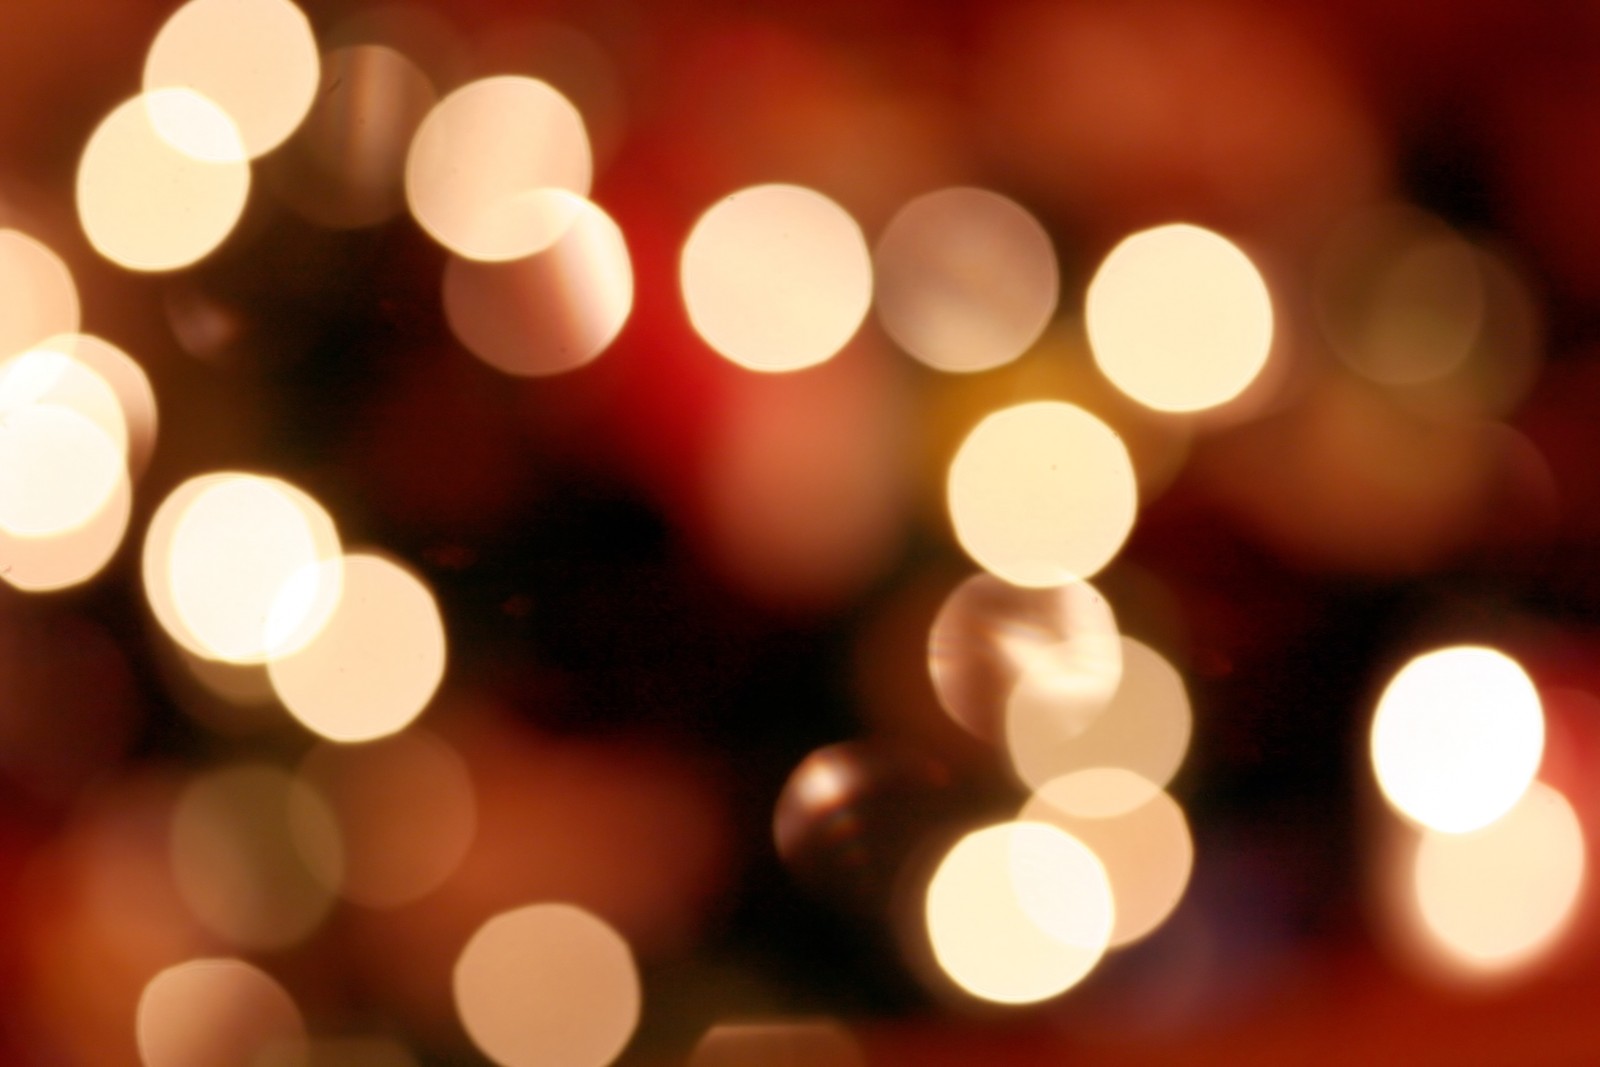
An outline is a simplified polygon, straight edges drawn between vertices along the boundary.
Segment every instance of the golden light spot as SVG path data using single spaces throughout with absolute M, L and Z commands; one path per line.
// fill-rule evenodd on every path
M 334 817 L 311 787 L 277 768 L 264 764 L 233 767 L 198 778 L 184 790 L 173 812 L 170 843 L 173 877 L 188 908 L 203 926 L 235 945 L 250 949 L 279 949 L 301 942 L 323 920 L 332 905 L 333 893 L 311 873 L 303 854 L 311 850 L 324 870 L 334 869 L 341 845 Z
M 1024 806 L 1018 819 L 1050 823 L 1068 832 L 1089 847 L 1105 866 L 1115 904 L 1115 922 L 1108 942 L 1114 947 L 1138 940 L 1156 929 L 1177 906 L 1188 883 L 1193 864 L 1193 843 L 1186 818 L 1176 801 L 1164 790 L 1134 772 L 1120 768 L 1104 767 L 1075 772 L 1046 783 Z
M 277 147 L 295 130 L 312 105 L 319 78 L 319 59 L 315 39 L 305 14 L 289 0 L 190 0 L 167 18 L 146 56 L 143 87 L 147 93 L 170 88 L 187 88 L 215 102 L 235 123 L 249 158 L 259 157 Z
M 859 1043 L 843 1024 L 827 1019 L 719 1023 L 706 1032 L 696 1046 L 688 1062 L 688 1067 L 751 1067 L 758 1064 L 773 1067 L 866 1067 L 867 1061 Z
M 751 370 L 775 372 L 798 370 L 829 359 L 849 341 L 861 324 L 873 296 L 870 253 L 857 223 L 841 206 L 814 190 L 790 185 L 764 185 L 744 189 L 717 202 L 697 220 L 683 248 L 680 267 L 682 291 L 691 322 L 703 340 L 723 356 Z
M 142 555 L 145 594 L 159 623 L 169 636 L 200 657 L 256 664 L 299 648 L 316 635 L 338 604 L 342 578 L 342 559 L 337 531 L 327 513 L 308 494 L 278 479 L 238 473 L 217 473 L 186 481 L 163 502 L 152 519 Z
M 987 416 L 967 435 L 950 467 L 947 489 L 949 511 L 957 538 L 970 556 L 988 571 L 1018 586 L 1047 587 L 1093 576 L 1118 553 L 1131 530 L 1137 510 L 1137 484 L 1129 454 L 1117 434 L 1090 412 L 1066 402 L 1040 401 L 1008 408 Z
M 570 200 L 571 222 L 551 246 L 528 257 L 504 263 L 485 263 L 453 256 L 445 268 L 442 299 L 448 323 L 458 340 L 481 359 L 507 373 L 525 376 L 549 375 L 576 369 L 602 353 L 618 335 L 632 310 L 635 285 L 629 253 L 619 227 L 601 208 L 573 194 L 552 190 L 545 193 L 546 198 Z
M 1097 366 L 1119 389 L 1138 402 L 1161 411 L 1193 411 L 1221 405 L 1239 395 L 1264 368 L 1273 340 L 1273 309 L 1266 285 L 1249 257 L 1225 237 L 1196 226 L 1176 223 L 1137 233 L 1125 239 L 1108 254 L 1087 289 L 1086 323 Z
M 0 360 L 21 352 L 53 335 L 71 333 L 79 328 L 80 307 L 75 283 L 67 266 L 53 250 L 33 237 L 13 229 L 0 230 Z
M 453 986 L 457 1011 L 476 1048 L 503 1067 L 536 1067 L 556 1063 L 579 1067 L 603 1067 L 619 1057 L 638 1024 L 641 1002 L 639 977 L 629 946 L 610 926 L 583 909 L 568 904 L 550 903 L 527 906 L 492 917 L 469 939 L 454 967 Z
M 1586 877 L 1586 849 L 1582 827 L 1565 796 L 1541 782 L 1536 782 L 1507 814 L 1484 828 L 1463 835 L 1424 831 L 1417 846 L 1414 870 L 1415 904 L 1434 948 L 1459 967 L 1478 973 L 1506 972 L 1531 964 L 1553 947 L 1571 919 Z
M 99 573 L 121 545 L 131 513 L 132 489 L 126 476 L 118 478 L 110 497 L 85 523 L 71 530 L 46 537 L 22 537 L 0 529 L 0 577 L 17 589 L 27 592 L 46 592 L 84 583 Z
M 142 96 L 123 102 L 94 130 L 83 152 L 77 174 L 76 193 L 79 218 L 88 240 L 102 256 L 130 270 L 165 271 L 188 266 L 212 252 L 229 235 L 242 213 L 250 185 L 250 169 L 231 119 L 215 104 L 187 89 L 162 89 L 152 99 Z M 181 115 L 201 119 L 200 132 L 180 138 L 178 144 L 202 140 L 209 146 L 203 159 L 178 146 L 158 129 L 153 115 Z
M 1122 645 L 1110 603 L 1087 582 L 1077 581 L 1047 589 L 1024 589 L 983 573 L 964 580 L 946 599 L 930 630 L 928 645 L 930 675 L 942 706 L 959 724 L 978 737 L 996 741 L 1004 735 L 1004 715 L 1013 691 L 1024 675 L 1043 671 L 1057 679 L 1061 719 L 1080 719 L 1083 728 L 1106 707 L 1119 685 L 1122 671 Z
M 100 426 L 77 410 L 53 404 L 25 404 L 0 414 L 0 530 L 19 537 L 48 537 L 68 533 L 87 524 L 107 505 L 127 475 L 122 451 Z
M 452 92 L 428 112 L 412 140 L 405 171 L 406 196 L 413 216 L 429 235 L 457 256 L 488 261 L 518 260 L 552 245 L 578 217 L 574 199 L 549 194 L 556 190 L 587 197 L 592 179 L 591 149 L 582 118 L 568 99 L 544 81 L 509 74 L 473 82 Z
M 34 399 L 71 407 L 95 421 L 124 450 L 130 472 L 136 476 L 144 469 L 154 448 L 158 421 L 155 397 L 150 381 L 140 364 L 120 348 L 93 334 L 63 334 L 52 336 L 31 347 L 31 353 L 46 353 L 39 369 L 49 368 L 48 377 L 37 384 L 44 386 Z M 0 371 L 0 398 L 10 393 L 4 371 Z M 95 378 L 91 382 L 80 371 L 71 369 L 71 364 L 78 364 Z
M 1022 781 L 1035 788 L 1072 771 L 1101 767 L 1126 768 L 1161 788 L 1171 781 L 1186 754 L 1192 730 L 1191 706 L 1181 676 L 1162 655 L 1136 639 L 1121 637 L 1121 678 L 1107 705 L 1085 722 L 1072 677 L 1064 678 L 1047 660 L 1043 669 L 1025 672 L 1014 686 L 1006 710 L 1006 742 L 1013 769 Z
M 1107 946 L 1114 924 L 1113 896 L 1104 867 L 1088 847 L 1063 830 L 1042 822 L 1011 822 L 993 826 L 965 835 L 945 856 L 929 884 L 926 901 L 926 925 L 936 960 L 950 979 L 967 992 L 982 999 L 1004 1003 L 1032 1003 L 1056 996 L 1080 982 L 1098 963 Z
M 889 223 L 875 248 L 877 312 L 886 331 L 910 355 L 939 370 L 974 373 L 1013 361 L 1037 341 L 1056 309 L 1059 292 L 1058 264 L 1049 236 L 1037 220 L 1018 204 L 997 194 L 976 188 L 950 188 L 927 194 L 908 203 Z
M 50 405 L 70 410 L 94 423 L 122 456 L 127 452 L 129 436 L 127 420 L 118 394 L 102 376 L 76 357 L 76 337 L 70 335 L 52 339 L 0 363 L 0 415 L 9 417 L 33 405 Z
M 305 1049 L 305 1032 L 301 1014 L 291 997 L 275 979 L 253 965 L 234 958 L 195 959 L 162 970 L 147 982 L 139 999 L 135 1025 L 139 1054 L 144 1067 L 215 1067 L 220 1064 L 286 1064 L 298 1062 Z
M 1389 803 L 1407 817 L 1428 828 L 1445 833 L 1466 833 L 1489 825 L 1512 808 L 1532 783 L 1543 755 L 1545 728 L 1542 706 L 1531 679 L 1513 659 L 1491 648 L 1461 646 L 1437 650 L 1412 659 L 1391 681 L 1379 701 L 1371 727 L 1370 753 L 1378 784 Z
M 446 645 L 442 620 L 432 592 L 411 571 L 378 555 L 352 554 L 344 557 L 342 592 L 330 616 L 311 640 L 298 649 L 269 659 L 268 674 L 283 705 L 308 729 L 331 740 L 346 742 L 366 741 L 398 732 L 411 722 L 431 700 L 444 674 Z
M 344 843 L 341 866 L 331 871 L 312 861 L 312 872 L 343 897 L 367 907 L 392 908 L 417 900 L 439 886 L 461 864 L 476 829 L 476 797 L 467 765 L 454 749 L 433 735 L 414 729 L 361 746 L 319 745 L 305 758 L 300 773 L 330 805 Z

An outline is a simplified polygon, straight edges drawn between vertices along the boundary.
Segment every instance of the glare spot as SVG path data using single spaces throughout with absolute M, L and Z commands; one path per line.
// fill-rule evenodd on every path
M 867 1061 L 859 1043 L 844 1025 L 828 1019 L 732 1022 L 719 1023 L 705 1033 L 690 1056 L 687 1067 L 865 1067 Z
M 966 437 L 951 465 L 948 478 L 948 506 L 958 541 L 975 561 L 995 575 L 1018 586 L 1047 587 L 1094 576 L 1118 553 L 1132 528 L 1138 506 L 1136 478 L 1128 452 L 1118 435 L 1095 415 L 1070 403 L 1042 401 L 1013 406 L 985 417 Z
M 215 164 L 237 163 L 246 156 L 239 129 L 228 114 L 207 96 L 186 88 L 167 87 L 148 91 L 142 97 L 155 133 L 171 148 L 197 161 Z
M 930 675 L 942 706 L 962 726 L 979 738 L 995 740 L 1003 736 L 1005 711 L 1013 691 L 1023 675 L 1043 671 L 1058 679 L 1062 718 L 1078 718 L 1083 729 L 1103 710 L 1118 687 L 1122 671 L 1122 650 L 1117 624 L 1109 602 L 1087 582 L 1076 581 L 1052 588 L 1027 590 L 986 574 L 978 574 L 966 580 L 948 595 L 930 630 L 928 646 Z
M 1386 798 L 1402 814 L 1428 828 L 1445 833 L 1464 833 L 1485 827 L 1512 809 L 1533 781 L 1543 755 L 1545 727 L 1541 702 L 1530 678 L 1514 660 L 1490 648 L 1462 646 L 1438 650 L 1413 659 L 1393 678 L 1380 699 L 1371 728 L 1370 749 L 1375 775 Z
M 1012 822 L 989 827 L 964 836 L 945 856 L 928 886 L 925 919 L 935 957 L 949 978 L 973 996 L 1001 1003 L 1032 1003 L 1056 996 L 1079 982 L 1097 965 L 1107 946 L 1114 924 L 1113 895 L 1104 867 L 1088 847 L 1063 830 L 1041 822 Z
M 1505 816 L 1484 828 L 1463 835 L 1424 831 L 1418 844 L 1414 870 L 1416 903 L 1425 929 L 1437 949 L 1458 965 L 1479 973 L 1509 971 L 1532 962 L 1555 943 L 1573 915 L 1586 875 L 1586 850 L 1582 828 L 1565 796 L 1538 781 Z
M 798 370 L 830 359 L 853 337 L 864 318 L 872 297 L 872 269 L 869 251 L 858 225 L 842 207 L 816 191 L 791 185 L 765 185 L 745 189 L 714 204 L 696 222 L 684 246 L 680 266 L 683 295 L 692 325 L 708 345 L 730 360 L 752 370 L 774 372 Z
M 1024 806 L 1018 818 L 1053 824 L 1075 836 L 1093 851 L 1105 867 L 1115 902 L 1115 922 L 1109 941 L 1114 947 L 1142 938 L 1158 927 L 1178 904 L 1187 885 L 1193 865 L 1193 842 L 1182 809 L 1169 794 L 1138 774 L 1121 768 L 1092 768 L 1048 781 Z
M 529 257 L 505 263 L 486 263 L 455 257 L 445 267 L 442 302 L 452 331 L 461 343 L 486 362 L 507 373 L 524 376 L 542 376 L 573 370 L 601 354 L 619 334 L 632 309 L 635 285 L 628 249 L 617 224 L 598 206 L 571 193 L 549 189 L 544 196 L 569 202 L 574 216 L 564 233 L 549 247 Z
M 316 635 L 338 604 L 342 573 L 339 539 L 331 518 L 308 494 L 280 480 L 247 474 L 220 473 L 189 480 L 172 493 L 154 513 L 142 556 L 145 592 L 154 613 L 168 635 L 199 656 L 243 663 L 259 663 L 299 648 Z
M 1273 336 L 1273 308 L 1266 286 L 1255 265 L 1235 244 L 1213 232 L 1187 224 L 1173 224 L 1141 232 L 1125 239 L 1109 253 L 1088 287 L 1085 318 L 1095 359 L 1105 376 L 1132 399 L 1161 411 L 1193 411 L 1217 406 L 1238 396 L 1256 377 L 1267 361 Z
M 113 444 L 119 455 L 126 455 L 129 439 L 128 424 L 119 395 L 105 378 L 76 356 L 76 336 L 65 336 L 52 339 L 6 361 L 0 361 L 0 418 L 7 418 L 37 404 L 66 408 L 90 420 Z
M 123 452 L 97 423 L 73 409 L 52 404 L 31 404 L 0 414 L 0 529 L 17 537 L 47 537 L 71 532 L 86 525 L 107 505 L 126 476 Z
M 950 188 L 922 196 L 906 205 L 889 223 L 876 246 L 876 309 L 887 333 L 912 356 L 937 369 L 954 372 L 979 372 L 1011 362 L 1034 344 L 1054 313 L 1059 295 L 1058 265 L 1048 233 L 1033 216 L 1010 199 L 977 188 Z
M 149 49 L 144 70 L 144 88 L 148 92 L 174 87 L 191 89 L 215 102 L 236 124 L 250 158 L 258 157 L 278 146 L 294 131 L 311 107 L 319 78 L 319 57 L 311 27 L 304 13 L 289 0 L 190 0 L 168 18 Z
M 55 252 L 38 240 L 17 230 L 0 230 L 0 360 L 20 352 L 54 335 L 75 332 L 79 327 L 79 299 L 74 281 L 68 267 Z
M 171 820 L 172 875 L 185 902 L 198 922 L 236 946 L 251 949 L 279 949 L 301 942 L 322 920 L 332 905 L 333 893 L 312 874 L 303 855 L 311 841 L 324 870 L 333 869 L 340 848 L 337 826 L 326 806 L 309 785 L 265 764 L 240 766 L 208 774 L 191 783 L 179 799 Z
M 300 773 L 326 801 L 335 816 L 344 845 L 341 864 L 334 870 L 324 869 L 315 849 L 306 857 L 315 875 L 344 898 L 368 907 L 392 909 L 429 894 L 456 870 L 472 842 L 476 825 L 476 798 L 467 765 L 454 749 L 430 734 L 415 729 L 362 746 L 320 745 L 307 756 Z
M 212 252 L 231 232 L 242 213 L 250 185 L 250 169 L 241 149 L 236 159 L 218 161 L 198 158 L 180 149 L 157 131 L 151 111 L 164 109 L 139 96 L 120 105 L 97 127 L 86 145 L 78 168 L 76 189 L 78 216 L 89 241 L 101 255 L 125 268 L 143 271 L 166 271 L 188 266 Z M 185 89 L 161 89 L 162 99 L 186 99 L 185 111 L 209 113 L 212 136 L 230 119 L 215 106 Z
M 1185 757 L 1192 730 L 1191 706 L 1180 674 L 1162 655 L 1136 639 L 1121 637 L 1121 679 L 1108 704 L 1085 725 L 1079 701 L 1074 698 L 1075 682 L 1050 666 L 1023 674 L 1013 690 L 1006 710 L 1006 741 L 1012 765 L 1019 779 L 1035 788 L 1072 771 L 1101 767 L 1121 768 L 1135 772 L 1158 787 L 1169 783 Z
M 19 590 L 36 593 L 56 590 L 84 583 L 100 572 L 121 545 L 131 513 L 132 489 L 126 476 L 118 478 L 109 498 L 85 523 L 71 530 L 48 537 L 22 537 L 0 529 L 0 577 Z
M 454 967 L 453 984 L 456 1007 L 465 1029 L 480 1052 L 504 1067 L 538 1067 L 557 1063 L 573 1067 L 603 1067 L 619 1057 L 637 1026 L 642 1001 L 638 974 L 629 945 L 609 925 L 583 909 L 568 904 L 548 903 L 528 906 L 490 918 L 468 941 Z
M 417 130 L 408 155 L 405 176 L 407 200 L 418 223 L 445 248 L 464 258 L 492 261 L 518 260 L 552 245 L 576 219 L 580 210 L 572 198 L 547 195 L 552 189 L 587 197 L 592 179 L 592 151 L 581 116 L 567 98 L 542 80 L 506 75 L 473 82 L 452 92 L 431 109 Z
M 135 1024 L 138 1049 L 144 1067 L 216 1067 L 223 1064 L 289 1064 L 299 1062 L 304 1052 L 305 1034 L 301 1013 L 290 996 L 276 980 L 258 968 L 237 958 L 194 959 L 162 970 L 147 982 L 139 999 Z
M 137 475 L 144 469 L 154 448 L 158 419 L 154 391 L 142 366 L 122 349 L 97 336 L 84 334 L 62 334 L 41 341 L 31 349 L 66 359 L 89 371 L 110 393 L 102 393 L 97 384 L 85 380 L 80 372 L 69 370 L 66 363 L 55 365 L 62 372 L 52 378 L 38 399 L 74 408 L 100 425 L 123 448 L 131 474 Z M 6 385 L 0 377 L 0 409 L 5 406 Z

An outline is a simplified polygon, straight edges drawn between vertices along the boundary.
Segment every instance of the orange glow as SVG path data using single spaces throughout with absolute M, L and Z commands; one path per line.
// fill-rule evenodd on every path
M 319 76 L 319 59 L 312 30 L 303 12 L 289 0 L 189 0 L 167 19 L 149 49 L 144 70 L 144 88 L 147 93 L 173 88 L 189 89 L 211 100 L 231 118 L 249 158 L 258 157 L 278 146 L 294 131 L 311 107 Z
M 641 1001 L 639 978 L 629 946 L 610 926 L 583 909 L 565 903 L 535 904 L 495 916 L 481 926 L 464 947 L 453 971 L 454 999 L 463 1025 L 479 1051 L 505 1067 L 537 1067 L 558 1063 L 575 1067 L 603 1067 L 619 1057 L 638 1023 Z
M 274 688 L 287 709 L 307 728 L 331 740 L 351 742 L 372 740 L 401 730 L 428 705 L 444 674 L 446 647 L 442 619 L 431 591 L 412 572 L 380 556 L 355 554 L 344 557 L 342 587 L 336 606 L 313 638 L 300 649 L 270 658 L 267 668 Z
M 1183 412 L 1215 407 L 1237 397 L 1264 368 L 1272 343 L 1274 309 L 1263 279 L 1251 260 L 1226 238 L 1196 226 L 1175 223 L 1130 236 L 1110 252 L 1087 288 L 1086 322 L 1096 364 L 1115 385 L 1133 399 L 1156 410 Z
M 1113 895 L 1104 867 L 1088 847 L 1060 828 L 1036 821 L 998 824 L 966 835 L 947 854 L 928 885 L 925 921 L 935 956 L 948 978 L 973 996 L 1001 1003 L 1032 1003 L 1056 996 L 1078 983 L 1097 965 L 1108 944 L 1114 922 Z
M 1143 777 L 1126 769 L 1103 767 L 1080 771 L 1049 781 L 1025 804 L 1018 818 L 1050 823 L 1073 835 L 1091 849 L 1105 866 L 1115 903 L 1115 922 L 1108 942 L 1115 947 L 1143 938 L 1159 926 L 1180 902 L 1193 868 L 1193 840 L 1181 808 L 1169 794 Z
M 1135 772 L 1158 787 L 1169 783 L 1185 757 L 1192 730 L 1191 707 L 1182 678 L 1162 655 L 1136 639 L 1121 637 L 1121 679 L 1107 706 L 1085 724 L 1079 703 L 1063 698 L 1073 684 L 1048 671 L 1025 673 L 1013 690 L 1006 711 L 1006 742 L 1012 765 L 1020 780 L 1036 788 L 1070 771 L 1101 767 L 1121 768 Z
M 1119 684 L 1122 672 L 1122 646 L 1110 603 L 1086 582 L 1077 581 L 1046 589 L 1024 589 L 983 573 L 967 579 L 948 595 L 931 629 L 928 643 L 929 669 L 939 700 L 951 717 L 976 736 L 994 741 L 1003 737 L 1005 711 L 1015 688 L 1026 673 L 1049 672 L 1061 703 L 1057 715 L 1063 719 L 1081 718 L 1084 727 L 1104 709 Z
M 344 845 L 341 865 L 330 871 L 313 864 L 313 871 L 327 886 L 349 900 L 368 907 L 389 908 L 409 903 L 431 892 L 457 868 L 473 839 L 476 825 L 476 796 L 466 763 L 452 748 L 434 736 L 417 729 L 361 746 L 319 745 L 304 760 L 300 773 L 327 802 L 337 822 Z
M 433 107 L 416 131 L 406 162 L 405 181 L 407 199 L 415 219 L 435 240 L 458 256 L 493 262 L 520 259 L 553 245 L 579 215 L 575 200 L 550 193 L 560 190 L 586 198 L 592 181 L 592 155 L 582 118 L 568 99 L 544 81 L 518 76 L 500 76 L 473 82 L 454 91 Z
M 831 1019 L 719 1023 L 708 1030 L 695 1047 L 686 1067 L 866 1067 L 867 1060 L 859 1044 L 846 1027 Z
M 88 240 L 101 255 L 124 268 L 143 271 L 166 271 L 188 266 L 209 254 L 227 237 L 241 216 L 250 186 L 250 169 L 233 122 L 216 104 L 188 89 L 161 89 L 150 97 L 137 97 L 121 104 L 95 129 L 84 150 L 78 167 L 76 193 L 79 218 Z M 202 144 L 205 153 L 198 157 L 191 148 Z M 173 130 L 181 123 L 184 131 L 175 136 Z
M 1481 975 L 1510 972 L 1531 965 L 1554 946 L 1571 919 L 1586 878 L 1586 847 L 1582 828 L 1569 802 L 1555 789 L 1536 781 L 1514 808 L 1496 822 L 1465 835 L 1424 831 L 1417 847 L 1413 869 L 1415 905 L 1433 948 L 1456 966 Z
M 1132 528 L 1137 510 L 1137 485 L 1129 453 L 1116 433 L 1093 414 L 1074 405 L 1052 400 L 1018 405 L 989 415 L 967 435 L 948 470 L 948 507 L 957 538 L 968 554 L 988 571 L 1018 586 L 1045 587 L 1094 576 L 1118 553 Z
M 545 250 L 509 263 L 483 263 L 454 256 L 446 267 L 443 284 L 443 306 L 453 333 L 462 344 L 490 365 L 513 375 L 542 376 L 573 370 L 600 355 L 618 335 L 633 308 L 634 282 L 630 257 L 620 229 L 601 208 L 575 195 L 551 189 L 543 194 L 548 201 L 565 203 L 572 216 L 564 232 Z
M 279 949 L 301 942 L 322 922 L 332 904 L 333 893 L 309 871 L 305 854 L 310 853 L 323 871 L 337 869 L 340 845 L 335 820 L 312 788 L 271 765 L 236 766 L 198 778 L 182 794 L 173 812 L 170 837 L 173 877 L 186 904 L 200 923 L 238 948 Z
M 54 335 L 72 333 L 80 327 L 80 311 L 77 289 L 69 269 L 56 253 L 37 239 L 14 229 L 0 229 L 0 362 Z
M 324 625 L 338 603 L 342 572 L 338 535 L 328 514 L 304 492 L 280 480 L 238 473 L 216 473 L 186 481 L 165 500 L 152 519 L 142 558 L 145 594 L 158 621 L 169 636 L 199 656 L 256 664 L 303 646 Z
M 1412 659 L 1391 681 L 1380 699 L 1371 727 L 1370 754 L 1376 777 L 1386 799 L 1401 813 L 1426 827 L 1445 833 L 1464 833 L 1486 827 L 1509 811 L 1523 796 L 1537 772 L 1544 752 L 1545 726 L 1541 702 L 1530 678 L 1512 658 L 1490 648 L 1463 646 L 1437 650 Z
M 278 982 L 257 967 L 236 958 L 195 959 L 163 970 L 150 979 L 139 1000 L 136 1023 L 138 1049 L 144 1067 L 216 1067 L 221 1064 L 296 1063 L 304 1053 L 305 1031 L 298 1007 Z
M 1013 361 L 1036 342 L 1055 311 L 1059 292 L 1059 270 L 1050 237 L 1034 216 L 1009 199 L 979 188 L 950 188 L 911 200 L 889 223 L 875 248 L 877 312 L 886 330 L 909 354 L 934 368 L 958 373 L 986 370 Z
M 702 339 L 723 356 L 748 369 L 771 372 L 793 371 L 829 360 L 852 338 L 861 324 L 872 298 L 872 265 L 864 237 L 854 219 L 839 205 L 816 191 L 792 185 L 766 185 L 743 189 L 714 204 L 697 220 L 683 247 L 679 277 L 690 320 Z

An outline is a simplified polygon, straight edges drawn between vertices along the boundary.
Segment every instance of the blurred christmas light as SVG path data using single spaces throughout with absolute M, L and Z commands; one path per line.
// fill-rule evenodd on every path
M 703 1035 L 689 1058 L 687 1067 L 747 1067 L 756 1063 L 775 1067 L 866 1067 L 867 1059 L 859 1043 L 844 1025 L 829 1019 L 731 1022 L 718 1023 Z
M 16 229 L 0 229 L 0 362 L 54 336 L 75 333 L 80 327 L 79 297 L 72 274 L 59 255 L 38 239 Z
M 862 322 L 872 298 L 871 258 L 859 226 L 846 210 L 816 191 L 792 185 L 763 185 L 732 193 L 706 210 L 696 222 L 684 245 L 680 265 L 680 282 L 691 323 L 708 345 L 733 362 L 752 370 L 774 372 L 799 370 L 830 359 L 853 337 Z
M 1383 795 L 1397 811 L 1434 831 L 1459 834 L 1479 830 L 1505 815 L 1522 797 L 1535 778 L 1544 751 L 1545 723 L 1537 690 L 1522 667 L 1503 653 L 1486 647 L 1460 646 L 1435 650 L 1412 659 L 1389 682 L 1374 713 L 1370 734 L 1370 760 Z
M 150 979 L 139 1001 L 136 1026 L 140 1058 L 145 1067 L 212 1067 L 225 1063 L 298 1063 L 305 1052 L 306 1035 L 301 1014 L 293 999 L 275 979 L 252 964 L 233 958 L 195 959 L 166 969 Z

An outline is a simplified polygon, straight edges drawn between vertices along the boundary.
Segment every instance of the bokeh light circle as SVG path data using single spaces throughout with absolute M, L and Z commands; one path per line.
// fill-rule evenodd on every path
M 1078 983 L 1096 966 L 1107 947 L 1114 924 L 1114 900 L 1105 869 L 1091 850 L 1067 832 L 1043 822 L 1015 822 L 992 826 L 967 834 L 948 851 L 929 883 L 926 899 L 926 925 L 935 957 L 947 976 L 968 993 L 993 1002 L 1016 1004 L 1037 1002 L 1056 996 Z
M 52 336 L 76 332 L 80 323 L 80 309 L 77 289 L 70 271 L 58 255 L 44 243 L 18 230 L 4 228 L 0 233 L 0 362 Z
M 70 532 L 86 524 L 107 505 L 126 476 L 124 452 L 99 424 L 77 410 L 54 404 L 27 404 L 5 413 L 0 420 L 0 529 L 20 537 L 46 537 Z
M 969 555 L 988 571 L 1018 586 L 1047 587 L 1094 576 L 1118 553 L 1132 528 L 1138 505 L 1137 483 L 1129 453 L 1117 433 L 1092 413 L 1066 402 L 1037 400 L 987 415 L 964 439 L 948 472 L 948 507 L 957 538 Z
M 695 223 L 684 245 L 680 266 L 681 289 L 692 325 L 706 343 L 728 359 L 751 370 L 771 372 L 794 371 L 823 362 L 837 353 L 857 332 L 872 300 L 872 260 L 859 226 L 844 208 L 820 193 L 794 185 L 754 186 L 729 195 L 706 210 Z
M 1370 754 L 1377 781 L 1386 799 L 1401 813 L 1423 826 L 1445 833 L 1466 833 L 1489 825 L 1514 807 L 1533 781 L 1543 755 L 1545 728 L 1542 706 L 1536 688 L 1520 665 L 1500 651 L 1485 647 L 1459 646 L 1436 650 L 1414 658 L 1395 675 L 1381 697 L 1371 725 Z
M 1267 361 L 1273 337 L 1273 305 L 1261 273 L 1244 252 L 1223 236 L 1190 224 L 1173 224 L 1137 233 L 1123 240 L 1108 254 L 1089 285 L 1086 298 L 1086 324 L 1096 363 L 1111 382 L 1135 401 L 1161 411 L 1184 412 L 1214 407 L 1235 398 L 1255 379 Z
M 161 970 L 146 983 L 139 999 L 135 1023 L 137 1046 L 144 1067 L 216 1067 L 221 1064 L 295 1064 L 304 1053 L 305 1032 L 301 1014 L 293 999 L 275 979 L 250 963 L 234 958 L 193 959 Z
M 502 1067 L 538 1067 L 558 1063 L 575 1067 L 603 1067 L 618 1058 L 636 1028 L 642 1004 L 637 968 L 628 945 L 612 927 L 582 908 L 562 903 L 542 903 L 499 914 L 480 926 L 464 947 L 452 972 L 455 1003 L 463 1026 L 479 1050 Z

